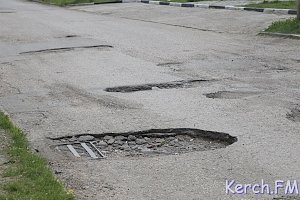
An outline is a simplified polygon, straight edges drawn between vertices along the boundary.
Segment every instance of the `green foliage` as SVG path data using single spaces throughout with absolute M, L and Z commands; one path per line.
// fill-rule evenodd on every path
M 71 4 L 88 3 L 93 3 L 97 4 L 106 3 L 116 3 L 121 1 L 119 0 L 40 0 L 45 3 L 54 4 L 59 6 L 63 6 Z
M 283 33 L 296 34 L 300 34 L 300 21 L 292 18 L 293 19 L 289 19 L 281 21 L 273 22 L 266 30 L 266 32 L 274 32 Z
M 296 1 L 264 1 L 264 2 L 256 4 L 251 4 L 245 5 L 245 7 L 262 8 L 270 8 L 287 9 L 295 9 L 296 7 Z
M 6 177 L 11 177 L 1 185 L 3 192 L 4 190 L 6 194 L 0 195 L 0 200 L 4 199 L 9 200 L 74 200 L 74 196 L 66 191 L 61 183 L 56 179 L 47 165 L 47 161 L 43 158 L 39 156 L 34 154 L 29 150 L 28 146 L 28 142 L 25 136 L 20 129 L 17 128 L 9 119 L 6 115 L 0 112 L 0 128 L 5 130 L 7 134 L 11 137 L 12 141 L 8 150 L 8 154 L 10 159 L 10 166 L 5 172 L 3 176 Z

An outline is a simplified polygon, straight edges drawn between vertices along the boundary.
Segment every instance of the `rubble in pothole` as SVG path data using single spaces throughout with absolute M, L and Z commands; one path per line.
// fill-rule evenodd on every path
M 178 135 L 170 136 L 168 135 L 164 136 L 162 135 L 158 136 L 148 135 L 130 135 L 126 136 L 120 135 L 104 135 L 96 138 L 90 135 L 86 135 L 77 137 L 65 138 L 60 139 L 61 142 L 65 144 L 73 144 L 74 148 L 81 156 L 84 156 L 84 150 L 80 144 L 81 143 L 86 142 L 96 148 L 97 152 L 99 150 L 102 154 L 108 157 L 123 156 L 136 156 L 147 155 L 147 156 L 163 154 L 166 155 L 173 155 L 196 151 L 201 151 L 212 150 L 221 148 L 225 148 L 229 143 L 225 141 L 216 140 L 212 140 L 207 138 L 190 136 L 191 135 Z M 60 148 L 63 150 L 67 150 L 67 148 Z

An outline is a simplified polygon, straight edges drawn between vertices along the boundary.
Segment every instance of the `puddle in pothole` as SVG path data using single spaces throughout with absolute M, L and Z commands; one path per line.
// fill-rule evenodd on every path
M 197 80 L 186 80 L 176 81 L 161 83 L 154 83 L 137 85 L 125 86 L 116 87 L 106 88 L 105 91 L 108 92 L 117 92 L 126 93 L 133 92 L 150 90 L 157 89 L 164 89 L 181 88 L 185 88 L 194 87 L 198 85 L 202 82 L 206 82 L 211 81 L 213 80 L 199 79 L 195 79 Z
M 51 138 L 59 143 L 56 147 L 57 150 L 69 156 L 98 158 L 109 157 L 132 156 L 146 156 L 169 155 L 174 155 L 197 151 L 205 151 L 223 148 L 237 141 L 237 138 L 226 133 L 209 131 L 197 129 L 181 128 L 175 129 L 153 129 L 145 131 L 118 133 L 110 133 L 86 135 L 79 135 L 71 137 Z M 90 148 L 86 148 L 87 145 Z

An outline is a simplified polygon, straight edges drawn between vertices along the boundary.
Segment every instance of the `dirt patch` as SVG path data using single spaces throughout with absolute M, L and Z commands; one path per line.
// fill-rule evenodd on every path
M 292 121 L 296 122 L 300 122 L 300 107 L 298 106 L 292 109 L 291 110 L 290 112 L 286 114 L 286 118 Z
M 204 94 L 207 98 L 211 98 L 213 99 L 217 98 L 224 99 L 237 99 L 246 97 L 251 96 L 257 95 L 260 93 L 258 92 L 254 92 L 238 91 L 217 91 L 219 92 L 212 93 L 208 93 Z
M 202 82 L 205 82 L 210 81 L 212 80 L 199 79 L 197 80 L 186 80 L 169 82 L 161 83 L 154 83 L 137 85 L 125 86 L 116 87 L 106 88 L 105 91 L 108 92 L 117 92 L 126 93 L 133 92 L 150 90 L 157 89 L 166 89 L 181 88 L 185 88 L 194 87 L 198 85 Z
M 86 135 L 79 135 L 71 137 L 51 138 L 56 141 L 59 141 L 60 144 L 56 146 L 57 150 L 69 156 L 84 157 L 94 157 L 84 148 L 86 145 L 96 154 L 95 156 L 99 158 L 104 157 L 135 156 L 173 155 L 197 151 L 202 151 L 213 150 L 223 148 L 236 142 L 237 138 L 226 133 L 209 131 L 197 129 L 181 128 L 177 128 L 175 129 L 152 129 L 144 131 L 120 133 L 110 133 Z M 72 151 L 70 148 L 70 143 L 72 146 Z

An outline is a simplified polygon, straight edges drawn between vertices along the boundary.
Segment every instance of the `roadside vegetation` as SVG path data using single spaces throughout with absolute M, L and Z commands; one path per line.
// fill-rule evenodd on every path
M 157 1 L 172 2 L 184 3 L 193 2 L 205 1 L 207 0 L 157 0 Z
M 300 20 L 294 19 L 288 19 L 286 20 L 274 22 L 264 31 L 268 32 L 284 33 L 295 34 L 300 34 Z
M 204 0 L 160 0 L 158 1 L 172 2 L 184 3 L 193 2 L 197 2 L 202 1 Z
M 5 164 L 9 167 L 0 173 L 1 178 L 0 187 L 0 200 L 71 200 L 75 200 L 74 196 L 69 192 L 65 191 L 62 183 L 56 178 L 48 167 L 45 159 L 31 152 L 28 145 L 28 141 L 22 131 L 15 126 L 4 113 L 0 112 L 0 129 L 5 130 L 5 134 L 9 137 L 11 141 L 6 150 L 6 152 L 0 152 L 0 154 L 4 154 L 7 155 L 9 162 Z
M 54 4 L 60 6 L 64 6 L 72 4 L 89 3 L 99 4 L 108 3 L 118 3 L 122 1 L 120 0 L 41 0 L 41 2 L 45 3 Z
M 300 0 L 297 1 L 299 1 L 298 6 L 296 1 L 265 1 L 261 3 L 255 4 L 251 4 L 245 5 L 245 7 L 262 8 L 287 9 L 296 9 L 297 11 L 297 16 L 298 17 L 285 20 L 274 22 L 264 31 L 267 32 L 275 33 L 292 34 L 300 34 Z
M 268 8 L 285 9 L 295 9 L 296 7 L 296 1 L 263 1 L 262 3 L 252 4 L 245 5 L 244 7 L 263 8 Z

